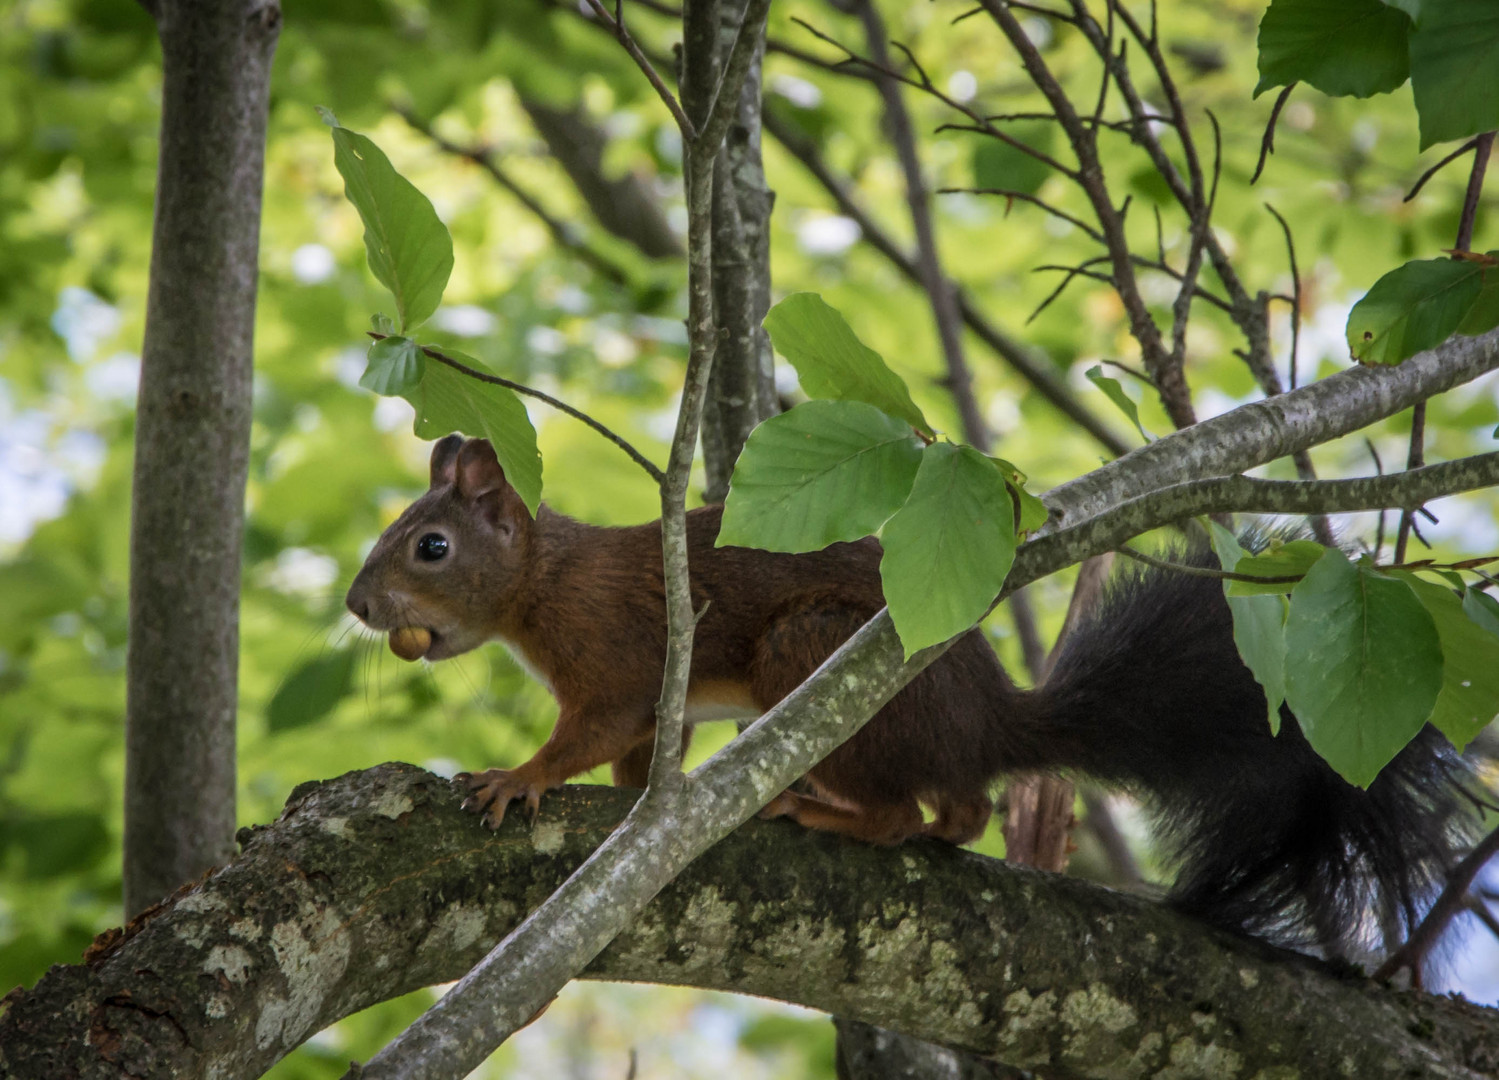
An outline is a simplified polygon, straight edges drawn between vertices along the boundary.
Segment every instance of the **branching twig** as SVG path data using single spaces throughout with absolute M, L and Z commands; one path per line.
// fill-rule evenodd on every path
M 612 442 L 627 454 L 659 485 L 664 480 L 664 473 L 625 439 L 589 415 L 563 401 L 536 389 L 503 377 L 476 370 L 433 347 L 419 346 L 424 355 L 480 382 L 501 386 L 523 395 L 532 397 L 582 422 Z M 389 335 L 369 330 L 368 337 L 381 341 Z
M 1302 297 L 1302 287 L 1292 233 L 1286 220 L 1273 206 L 1267 203 L 1266 208 L 1275 218 L 1280 225 L 1285 238 L 1288 254 L 1290 270 L 1293 280 L 1293 292 L 1290 304 L 1290 309 L 1292 336 L 1288 368 L 1290 389 L 1295 389 L 1298 384 L 1298 358 Z
M 1492 857 L 1499 852 L 1499 828 L 1485 837 L 1451 872 L 1441 894 L 1405 943 L 1389 957 L 1374 973 L 1374 980 L 1385 981 L 1406 967 L 1415 973 L 1427 954 L 1449 924 L 1452 918 L 1466 907 L 1469 891 L 1478 874 Z
M 597 19 L 613 34 L 644 74 L 672 115 L 685 139 L 689 140 L 696 137 L 696 129 L 675 96 L 666 85 L 656 68 L 623 24 L 622 19 L 617 20 L 609 13 L 600 0 L 586 0 Z
M 411 109 L 399 103 L 393 103 L 390 107 L 414 129 L 424 135 L 445 152 L 472 162 L 483 169 L 543 224 L 559 246 L 574 253 L 608 280 L 621 285 L 628 285 L 631 277 L 620 265 L 582 240 L 576 229 L 552 215 L 534 196 L 517 183 L 499 163 L 491 149 L 479 146 L 461 146 L 438 134 L 430 124 L 423 120 Z

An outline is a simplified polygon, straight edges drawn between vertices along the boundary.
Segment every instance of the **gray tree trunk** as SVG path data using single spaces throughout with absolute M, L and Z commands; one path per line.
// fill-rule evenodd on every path
M 239 581 L 251 407 L 251 369 L 263 163 L 270 66 L 281 18 L 277 0 L 237 0 L 227 3 L 157 0 L 146 5 L 156 19 L 163 50 L 163 117 L 149 290 L 137 415 L 132 514 L 127 691 L 124 902 L 132 915 L 233 854 Z
M 714 317 L 718 338 L 703 419 L 702 442 L 707 480 L 705 498 L 717 503 L 724 500 L 733 466 L 749 434 L 758 423 L 777 412 L 771 345 L 762 325 L 770 300 L 769 223 L 774 197 L 766 182 L 761 157 L 762 67 L 764 46 L 761 40 L 747 74 L 736 111 L 715 164 L 712 213 Z M 701 58 L 684 71 L 681 85 L 684 107 L 693 119 L 711 103 L 721 65 L 744 15 L 745 0 L 720 0 L 688 6 L 683 38 L 696 46 L 686 51 Z

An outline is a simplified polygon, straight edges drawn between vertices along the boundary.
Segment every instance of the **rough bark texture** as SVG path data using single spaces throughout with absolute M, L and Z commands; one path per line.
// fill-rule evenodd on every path
M 1064 1076 L 1213 1078 L 1480 1077 L 1499 1069 L 1499 1014 L 1450 1000 L 1387 990 L 1298 956 L 1223 935 L 1150 903 L 1067 878 L 1014 868 L 930 841 L 885 850 L 777 822 L 755 822 L 718 845 L 663 892 L 586 971 L 590 977 L 712 987 L 776 997 Z M 411 766 L 389 765 L 296 789 L 278 823 L 243 833 L 243 854 L 113 940 L 101 939 L 84 965 L 54 968 L 35 989 L 12 996 L 0 1021 L 0 1074 L 17 1077 L 253 1077 L 323 1026 L 361 1007 L 463 973 L 566 877 L 622 819 L 635 793 L 575 786 L 547 797 L 535 827 L 512 815 L 496 834 L 459 810 L 460 796 L 450 784 Z
M 251 368 L 263 162 L 270 65 L 281 17 L 276 0 L 208 4 L 161 0 L 153 5 L 163 49 L 163 113 L 150 279 L 135 441 L 130 573 L 124 888 L 126 912 L 135 913 L 233 852 L 239 580 L 251 409 Z
M 750 432 L 761 421 L 776 412 L 772 348 L 762 323 L 770 302 L 769 225 L 774 196 L 766 184 L 761 157 L 762 42 L 757 46 L 714 169 L 712 216 L 713 312 L 718 338 L 703 419 L 702 440 L 706 478 L 705 499 L 719 503 L 726 497 L 733 466 Z M 717 18 L 718 56 L 727 55 L 743 17 L 746 0 L 724 0 L 708 7 L 707 16 Z M 700 88 L 686 81 L 683 88 L 690 110 Z

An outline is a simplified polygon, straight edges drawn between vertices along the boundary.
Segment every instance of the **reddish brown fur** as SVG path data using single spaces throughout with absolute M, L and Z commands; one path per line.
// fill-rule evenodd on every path
M 524 798 L 534 810 L 541 793 L 594 766 L 612 762 L 616 783 L 641 787 L 647 774 L 665 654 L 665 609 L 659 522 L 626 528 L 595 528 L 542 507 L 534 521 L 507 482 L 487 443 L 449 438 L 433 451 L 433 487 L 386 530 L 348 593 L 349 608 L 378 631 L 420 625 L 435 633 L 429 658 L 438 659 L 500 637 L 548 683 L 561 708 L 556 728 L 535 757 L 513 770 L 494 770 L 471 777 L 472 803 L 497 824 L 510 800 Z M 815 795 L 787 792 L 766 809 L 814 826 L 891 844 L 923 830 L 921 803 L 933 809 L 937 819 L 924 831 L 958 843 L 979 835 L 992 808 L 986 787 L 1002 767 L 1025 766 L 1023 695 L 1014 688 L 981 635 L 974 630 L 894 698 L 857 734 L 809 773 Z M 804 679 L 881 606 L 878 543 L 872 539 L 794 555 L 715 545 L 722 509 L 708 506 L 687 515 L 694 610 L 704 612 L 695 635 L 688 701 L 737 699 L 767 710 Z M 447 558 L 429 564 L 414 556 L 416 541 L 435 530 L 452 544 Z M 996 725 L 997 713 L 1017 722 Z

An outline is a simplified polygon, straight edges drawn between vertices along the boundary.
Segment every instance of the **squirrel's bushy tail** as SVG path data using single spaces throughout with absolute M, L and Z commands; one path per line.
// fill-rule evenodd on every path
M 1379 935 L 1408 928 L 1470 838 L 1477 817 L 1469 770 L 1444 737 L 1428 725 L 1364 791 L 1344 781 L 1311 749 L 1292 714 L 1283 707 L 1280 734 L 1271 736 L 1262 691 L 1237 654 L 1220 580 L 1154 570 L 1121 575 L 1092 617 L 1074 629 L 1036 701 L 1038 723 L 1077 760 L 1059 763 L 1146 795 L 1160 825 L 1159 835 L 1180 868 L 1173 894 L 1175 905 L 1210 922 L 1288 944 L 1341 954 Z M 1177 558 L 1190 564 L 1217 567 L 1210 551 Z

